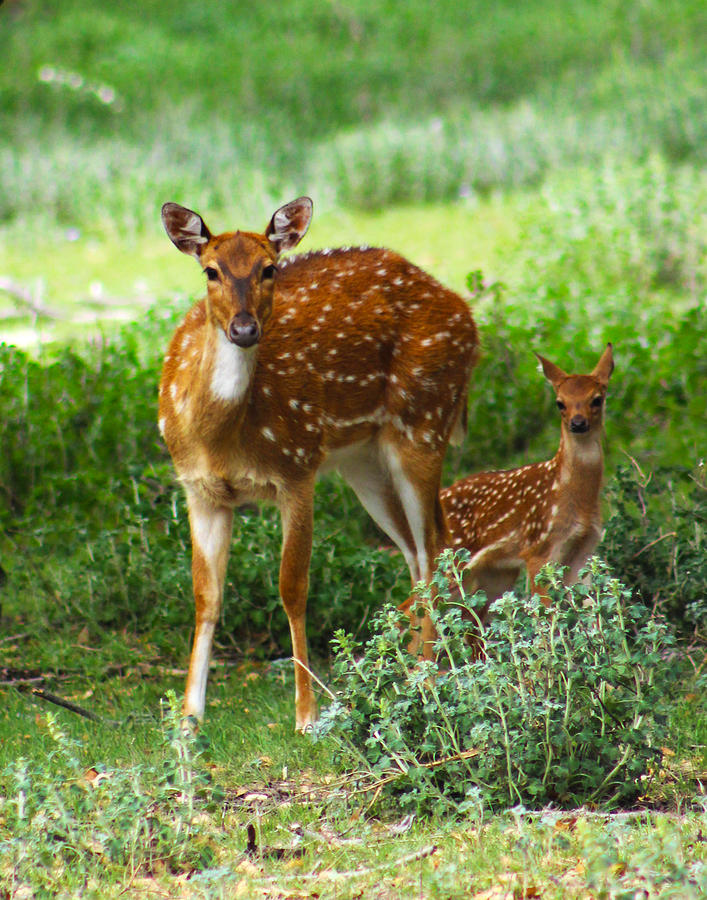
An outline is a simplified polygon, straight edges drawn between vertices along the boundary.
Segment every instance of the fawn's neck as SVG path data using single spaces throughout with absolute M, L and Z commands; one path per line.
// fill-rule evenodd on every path
M 564 488 L 571 487 L 573 492 L 588 498 L 599 495 L 603 474 L 602 432 L 600 429 L 584 434 L 567 433 L 563 427 L 559 448 L 555 458 L 557 466 L 560 485 Z

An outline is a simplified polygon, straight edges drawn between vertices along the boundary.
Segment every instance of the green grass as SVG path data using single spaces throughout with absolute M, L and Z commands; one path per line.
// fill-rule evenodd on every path
M 133 890 L 160 891 L 166 897 L 197 897 L 244 896 L 316 894 L 326 897 L 354 897 L 375 891 L 377 896 L 466 897 L 492 888 L 510 890 L 520 884 L 552 898 L 585 897 L 588 890 L 672 890 L 687 898 L 702 896 L 704 845 L 699 836 L 705 814 L 691 807 L 696 777 L 703 777 L 704 769 L 685 770 L 685 757 L 665 754 L 662 773 L 653 780 L 653 799 L 674 809 L 677 788 L 678 812 L 665 815 L 657 810 L 625 816 L 584 810 L 570 813 L 517 810 L 492 817 L 470 811 L 460 819 L 448 816 L 403 823 L 393 807 L 374 817 L 362 815 L 374 797 L 370 791 L 342 797 L 329 746 L 292 734 L 289 719 L 292 686 L 288 668 L 239 665 L 212 669 L 207 726 L 210 748 L 197 767 L 227 792 L 225 809 L 197 806 L 199 835 L 213 855 L 208 867 L 192 874 L 188 882 L 167 867 L 121 869 L 88 852 L 73 859 L 74 878 L 85 871 L 89 895 L 112 897 Z M 182 677 L 156 665 L 148 647 L 133 646 L 131 665 L 120 675 L 82 676 L 86 651 L 77 661 L 73 678 L 48 685 L 58 693 L 113 722 L 93 723 L 12 690 L 4 692 L 0 721 L 4 737 L 0 753 L 0 770 L 24 756 L 31 772 L 71 783 L 93 768 L 106 774 L 103 815 L 122 800 L 114 784 L 121 777 L 141 778 L 136 802 L 153 790 L 148 767 L 166 768 L 173 754 L 163 739 L 159 698 Z M 77 773 L 65 772 L 45 711 L 50 710 L 69 739 L 79 741 Z M 704 702 L 693 697 L 682 702 L 678 733 L 688 735 L 705 715 Z M 78 821 L 92 848 L 103 838 L 89 808 Z M 245 856 L 248 824 L 255 826 L 257 854 Z M 58 886 L 74 883 L 56 866 L 53 875 Z M 43 830 L 34 837 L 37 854 L 47 832 Z M 348 788 L 365 788 L 365 782 L 348 779 Z M 176 806 L 174 823 L 188 814 Z M 271 848 L 281 848 L 282 858 L 273 857 Z M 304 793 L 315 788 L 315 802 Z M 9 874 L 0 862 L 0 878 Z

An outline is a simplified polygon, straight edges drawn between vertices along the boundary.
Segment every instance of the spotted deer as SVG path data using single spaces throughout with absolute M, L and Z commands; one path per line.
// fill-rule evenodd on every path
M 305 618 L 312 541 L 314 477 L 326 468 L 339 470 L 370 515 L 403 551 L 413 582 L 430 579 L 433 559 L 449 538 L 439 496 L 441 465 L 448 441 L 464 431 L 468 380 L 478 352 L 477 330 L 466 302 L 398 254 L 387 249 L 341 248 L 285 258 L 280 254 L 295 247 L 308 229 L 313 202 L 304 196 L 276 210 L 263 234 L 239 231 L 213 235 L 198 214 L 175 203 L 164 204 L 161 217 L 168 235 L 179 250 L 196 258 L 207 278 L 207 295 L 191 308 L 174 334 L 165 357 L 159 393 L 159 426 L 186 494 L 191 534 L 196 626 L 185 692 L 184 715 L 203 718 L 209 659 L 221 605 L 235 507 L 253 501 L 272 501 L 278 506 L 284 526 L 278 588 L 289 620 L 295 669 L 295 728 L 306 730 L 317 717 L 308 663 Z M 423 635 L 433 627 L 423 619 Z
M 536 578 L 541 567 L 550 560 L 566 567 L 564 579 L 566 584 L 574 583 L 581 568 L 597 545 L 601 530 L 600 495 L 603 472 L 602 442 L 604 405 L 609 379 L 614 367 L 612 345 L 608 344 L 591 375 L 568 375 L 553 363 L 538 355 L 545 375 L 554 389 L 561 420 L 559 449 L 551 459 L 512 470 L 479 473 L 461 480 L 441 491 L 441 501 L 446 515 L 454 549 L 465 548 L 472 554 L 464 575 L 465 587 L 469 591 L 483 590 L 491 602 L 513 587 L 524 564 L 531 587 L 547 605 L 548 599 L 536 585 Z

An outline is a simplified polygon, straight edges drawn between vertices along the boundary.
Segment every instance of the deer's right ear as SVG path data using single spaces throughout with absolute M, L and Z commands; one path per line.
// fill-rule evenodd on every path
M 308 197 L 304 196 L 290 202 L 276 211 L 266 229 L 265 235 L 277 254 L 296 246 L 304 236 L 311 221 L 313 210 L 312 200 Z
M 540 355 L 536 353 L 536 356 L 540 362 L 545 376 L 555 388 L 565 379 L 567 378 L 567 374 L 561 369 L 553 363 Z
M 164 204 L 161 212 L 162 222 L 169 237 L 180 251 L 194 257 L 198 260 L 205 244 L 210 240 L 211 234 L 201 217 L 195 212 L 170 201 Z
M 600 359 L 592 373 L 592 375 L 605 385 L 608 385 L 609 379 L 614 369 L 613 354 L 613 347 L 611 343 L 608 343 Z

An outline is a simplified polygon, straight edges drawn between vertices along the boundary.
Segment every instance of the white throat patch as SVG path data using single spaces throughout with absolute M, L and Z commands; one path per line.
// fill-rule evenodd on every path
M 216 352 L 214 357 L 210 383 L 210 389 L 213 396 L 218 399 L 230 402 L 238 402 L 245 394 L 250 383 L 256 360 L 257 347 L 244 349 L 230 342 L 221 329 L 217 329 Z

